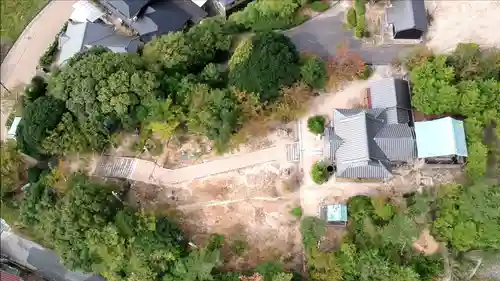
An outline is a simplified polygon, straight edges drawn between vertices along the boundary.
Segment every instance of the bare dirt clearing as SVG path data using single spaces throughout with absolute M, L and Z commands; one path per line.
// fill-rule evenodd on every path
M 498 15 L 500 15 L 500 2 L 493 0 L 484 0 L 476 1 L 426 1 L 426 8 L 430 13 L 433 20 L 429 29 L 428 36 L 429 41 L 428 46 L 439 52 L 447 52 L 453 50 L 459 42 L 472 42 L 491 47 L 500 46 L 500 32 L 495 32 L 500 22 Z
M 225 235 L 225 245 L 223 249 L 223 255 L 228 269 L 249 269 L 266 260 L 281 260 L 290 268 L 299 269 L 301 261 L 301 239 L 299 229 L 299 220 L 290 213 L 291 209 L 300 205 L 299 192 L 291 188 L 285 188 L 283 183 L 291 180 L 296 180 L 296 169 L 292 167 L 281 167 L 275 163 L 271 163 L 192 181 L 169 187 L 155 187 L 144 185 L 133 185 L 128 199 L 134 203 L 139 203 L 142 208 L 155 210 L 160 212 L 175 208 L 178 215 L 181 226 L 196 245 L 204 245 L 212 232 Z M 242 253 L 237 254 L 232 246 L 236 241 L 245 241 L 247 246 Z

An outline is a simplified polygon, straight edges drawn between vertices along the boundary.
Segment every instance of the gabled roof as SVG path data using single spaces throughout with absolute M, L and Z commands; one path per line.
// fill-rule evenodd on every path
M 412 29 L 416 29 L 426 33 L 428 27 L 427 20 L 427 14 L 425 6 L 425 2 L 422 0 L 391 0 L 392 7 L 387 9 L 387 22 L 393 24 L 395 32 L 397 33 L 401 31 Z
M 416 158 L 417 155 L 416 150 L 415 136 L 414 129 L 410 127 L 406 124 L 390 124 L 384 126 L 381 130 L 377 132 L 374 138 L 375 141 L 378 146 L 383 152 L 386 157 L 391 161 L 408 161 Z
M 149 0 L 102 0 L 103 3 L 113 7 L 124 16 L 130 19 L 131 19 L 136 16 L 138 16 L 142 9 L 152 1 Z
M 334 127 L 335 135 L 342 139 L 342 142 L 335 152 L 335 158 L 337 165 L 337 174 L 339 177 L 358 178 L 384 178 L 390 176 L 390 168 L 384 155 L 373 139 L 373 135 L 384 126 L 384 121 L 373 117 L 374 113 L 376 116 L 380 111 L 371 112 L 370 110 L 356 109 L 347 110 L 341 109 L 334 111 Z
M 334 122 L 325 131 L 325 138 L 327 141 L 327 152 L 330 159 L 335 160 L 337 167 L 337 176 L 349 178 L 386 178 L 391 176 L 391 161 L 407 161 L 415 158 L 416 154 L 414 130 L 406 124 L 387 124 L 385 118 L 385 109 L 334 109 Z
M 113 27 L 100 24 L 87 22 L 81 23 L 68 22 L 67 30 L 60 36 L 59 41 L 60 54 L 59 55 L 58 63 L 62 64 L 78 53 L 94 46 L 101 46 L 109 49 L 114 52 L 129 52 L 133 53 L 137 52 L 139 42 L 137 38 L 116 34 Z
M 148 1 L 144 0 L 100 0 L 102 4 L 123 20 L 140 35 L 143 40 L 147 42 L 153 39 L 153 37 L 162 35 L 170 32 L 181 31 L 186 25 L 190 21 L 197 23 L 207 16 L 206 12 L 191 0 L 156 0 Z M 127 16 L 122 12 L 124 4 L 126 7 L 128 2 L 133 3 L 137 1 L 144 1 L 139 3 L 145 3 L 148 5 L 142 6 L 136 15 L 136 19 L 132 21 L 132 17 Z M 115 1 L 119 2 L 121 5 L 115 5 Z
M 388 124 L 407 123 L 410 121 L 410 111 L 411 107 L 410 100 L 409 86 L 407 81 L 401 79 L 391 78 L 386 78 L 377 80 L 370 83 L 370 103 L 372 108 L 381 108 L 385 109 L 385 118 Z
M 429 121 L 415 122 L 416 141 L 418 152 L 418 157 L 421 158 L 458 155 L 456 156 L 468 156 L 464 127 L 463 122 L 449 117 Z

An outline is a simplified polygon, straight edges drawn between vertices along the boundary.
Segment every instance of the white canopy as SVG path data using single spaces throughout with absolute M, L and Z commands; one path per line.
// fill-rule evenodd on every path
M 70 19 L 76 22 L 94 22 L 105 14 L 105 13 L 91 3 L 85 0 L 81 0 L 72 5 L 74 10 L 70 17 Z

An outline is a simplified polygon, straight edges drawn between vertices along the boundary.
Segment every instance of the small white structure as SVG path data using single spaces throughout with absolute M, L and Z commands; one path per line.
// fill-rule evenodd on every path
M 77 2 L 72 6 L 74 10 L 70 17 L 70 19 L 76 22 L 94 22 L 96 21 L 100 18 L 105 15 L 105 13 L 97 7 L 91 3 L 87 1 L 83 0 Z
M 15 117 L 10 128 L 9 129 L 7 133 L 7 139 L 15 139 L 17 129 L 22 118 L 20 117 Z

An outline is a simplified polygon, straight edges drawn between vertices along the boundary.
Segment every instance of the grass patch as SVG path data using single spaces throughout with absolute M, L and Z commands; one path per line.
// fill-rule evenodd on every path
M 46 4 L 49 0 L 6 0 L 0 2 L 1 8 L 1 17 L 0 26 L 1 30 L 0 35 L 2 39 L 2 47 L 5 45 L 12 45 L 22 32 L 26 26 Z

